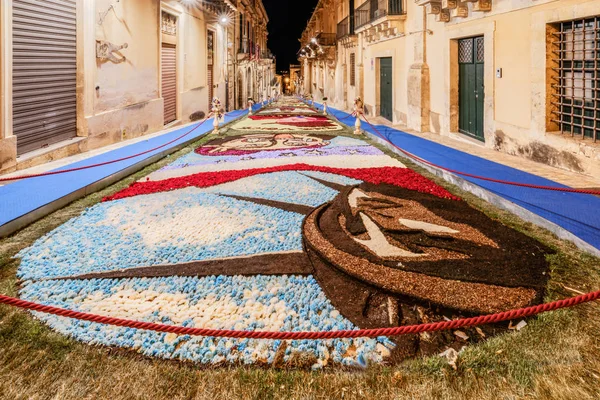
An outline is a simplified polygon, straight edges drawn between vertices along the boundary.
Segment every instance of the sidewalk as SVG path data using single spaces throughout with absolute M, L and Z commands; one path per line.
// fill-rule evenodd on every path
M 470 139 L 457 134 L 452 134 L 449 136 L 444 136 L 429 132 L 419 133 L 406 129 L 406 127 L 401 125 L 394 125 L 389 121 L 381 117 L 373 117 L 368 120 L 374 125 L 383 125 L 448 147 L 510 167 L 536 175 L 573 188 L 600 188 L 600 176 L 596 178 L 592 176 L 586 175 L 540 163 L 524 158 L 493 150 L 485 147 L 474 139 Z
M 375 124 L 382 119 L 371 121 L 373 128 L 363 121 L 362 129 L 376 137 L 381 134 L 391 143 L 430 162 L 446 168 L 495 179 L 517 182 L 527 184 L 558 187 L 595 188 L 600 187 L 600 179 L 582 175 L 490 150 L 467 142 L 432 134 L 412 134 L 386 124 Z M 521 217 L 552 231 L 562 238 L 573 242 L 579 247 L 600 256 L 600 198 L 590 195 L 543 190 L 509 185 L 445 173 L 444 177 L 454 183 L 458 180 L 468 183 L 473 193 L 487 200 L 494 196 L 503 200 L 503 204 L 494 203 L 513 212 L 522 210 L 526 213 L 515 212 Z M 328 107 L 328 111 L 336 117 L 345 118 L 347 113 Z M 352 126 L 355 118 L 348 118 L 342 122 Z
M 66 205 L 73 201 L 103 188 L 135 172 L 194 141 L 213 130 L 213 118 L 206 121 L 194 132 L 162 148 L 137 157 L 93 168 L 62 174 L 38 177 L 12 182 L 6 182 L 0 189 L 0 237 L 6 236 Z M 94 151 L 81 154 L 1 176 L 2 177 L 20 176 L 58 170 L 66 168 L 75 168 L 122 158 L 158 147 L 173 140 L 194 128 L 200 122 L 196 122 L 116 144 Z M 246 115 L 245 110 L 235 110 L 225 115 L 224 121 L 221 125 L 229 123 Z M 255 105 L 254 110 L 260 109 L 261 105 Z

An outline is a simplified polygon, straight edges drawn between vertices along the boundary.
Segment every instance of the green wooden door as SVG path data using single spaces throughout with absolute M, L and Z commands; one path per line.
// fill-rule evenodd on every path
M 392 67 L 392 57 L 380 58 L 380 115 L 385 118 L 391 121 L 393 120 L 392 109 L 393 111 L 393 102 L 392 79 L 393 70 Z
M 459 40 L 459 131 L 483 141 L 484 137 L 484 37 L 476 37 Z

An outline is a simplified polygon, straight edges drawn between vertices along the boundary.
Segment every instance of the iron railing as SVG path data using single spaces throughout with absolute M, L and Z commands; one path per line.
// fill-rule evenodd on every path
M 347 36 L 354 35 L 354 18 L 347 17 L 337 24 L 337 38 L 338 40 Z
M 355 30 L 371 22 L 388 15 L 402 15 L 405 13 L 403 4 L 404 0 L 368 0 L 355 10 Z
M 317 43 L 321 46 L 335 46 L 336 44 L 336 34 L 334 33 L 326 33 L 322 32 L 317 35 L 316 40 L 317 38 Z
M 598 89 L 600 85 L 600 17 L 591 17 L 586 19 L 562 22 L 554 26 L 556 30 L 554 34 L 555 38 L 552 43 L 553 82 L 552 101 L 552 121 L 557 124 L 559 129 L 562 133 L 583 139 L 590 139 L 596 142 L 600 142 L 600 93 Z
M 261 53 L 261 58 L 264 59 L 273 59 L 274 57 L 273 53 L 269 50 L 262 50 Z

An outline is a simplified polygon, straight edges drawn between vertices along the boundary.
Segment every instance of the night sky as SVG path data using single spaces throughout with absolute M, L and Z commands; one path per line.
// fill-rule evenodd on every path
M 269 18 L 268 31 L 268 47 L 273 52 L 277 59 L 277 71 L 287 71 L 289 68 L 289 64 L 298 64 L 296 54 L 300 48 L 300 44 L 298 40 L 304 30 L 318 0 L 302 0 L 298 1 L 284 0 L 262 0 Z

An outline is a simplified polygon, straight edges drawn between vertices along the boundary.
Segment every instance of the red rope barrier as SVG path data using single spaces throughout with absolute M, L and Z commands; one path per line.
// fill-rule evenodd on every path
M 148 150 L 125 157 L 100 163 L 79 167 L 55 171 L 51 171 L 37 174 L 33 174 L 11 177 L 0 178 L 0 182 L 4 182 L 46 176 L 55 175 L 72 172 L 89 169 L 112 164 L 130 159 L 156 151 L 169 145 L 191 134 L 206 122 L 213 113 L 209 113 L 204 120 L 197 124 L 192 129 L 176 138 L 166 143 Z
M 351 117 L 355 117 L 356 115 L 356 111 L 355 111 L 350 114 L 346 113 L 342 111 L 341 112 L 347 115 L 341 118 L 339 118 L 334 114 L 332 112 L 331 116 L 332 115 L 340 122 L 347 119 Z
M 81 312 L 40 304 L 6 296 L 0 294 L 0 303 L 20 308 L 64 317 L 117 326 L 161 332 L 173 333 L 181 335 L 240 338 L 288 340 L 293 339 L 323 339 L 394 336 L 456 329 L 506 321 L 535 315 L 545 312 L 571 307 L 596 300 L 600 298 L 600 290 L 575 297 L 515 310 L 469 318 L 423 324 L 384 328 L 332 331 L 296 332 L 259 331 L 247 331 L 197 328 L 121 319 Z

